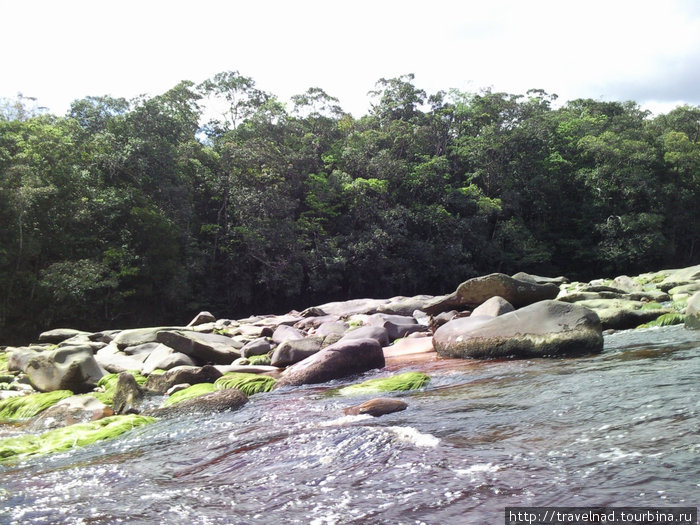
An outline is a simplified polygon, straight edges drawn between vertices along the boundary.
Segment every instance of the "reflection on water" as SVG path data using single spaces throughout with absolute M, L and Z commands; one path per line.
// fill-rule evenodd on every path
M 342 398 L 323 394 L 329 387 L 287 389 L 256 396 L 239 412 L 160 422 L 134 431 L 115 441 L 0 468 L 0 523 L 203 523 L 501 523 L 505 505 L 695 505 L 700 489 L 699 419 L 700 335 L 677 326 L 668 328 L 623 332 L 607 336 L 605 350 L 601 355 L 575 359 L 474 361 L 417 358 L 408 368 L 427 372 L 434 380 L 422 391 L 399 394 L 410 404 L 407 410 L 379 418 L 343 416 L 343 408 L 368 398 Z M 384 373 L 398 370 L 396 363 L 390 363 Z M 333 382 L 333 388 L 348 382 Z

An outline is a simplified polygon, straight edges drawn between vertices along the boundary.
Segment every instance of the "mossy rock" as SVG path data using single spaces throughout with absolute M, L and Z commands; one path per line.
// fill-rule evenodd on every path
M 0 351 L 0 374 L 7 374 L 8 370 L 8 368 L 9 352 L 2 351 L 1 353 Z
M 218 390 L 217 385 L 210 383 L 199 383 L 176 392 L 166 399 L 162 406 L 165 407 L 173 405 L 188 399 L 198 397 Z
M 645 328 L 668 326 L 675 325 L 684 323 L 685 319 L 684 315 L 676 313 L 668 313 L 660 316 L 656 319 L 648 323 L 643 324 L 637 327 L 638 329 Z
M 90 422 L 71 425 L 49 431 L 39 435 L 26 435 L 4 439 L 0 439 L 0 461 L 6 461 L 16 459 L 23 459 L 30 456 L 54 453 L 88 445 L 98 441 L 112 439 L 136 427 L 155 422 L 154 418 L 133 414 L 124 416 L 112 416 Z
M 246 358 L 251 366 L 265 366 L 271 364 L 271 360 L 270 355 L 264 354 L 262 355 L 253 355 Z
M 276 380 L 271 377 L 263 375 L 237 372 L 232 372 L 224 375 L 215 381 L 215 385 L 220 389 L 227 389 L 234 388 L 243 391 L 247 396 L 251 396 L 257 393 L 266 392 L 273 390 L 276 384 Z
M 430 378 L 428 375 L 418 372 L 408 372 L 384 378 L 371 379 L 361 383 L 341 388 L 336 392 L 341 395 L 350 395 L 373 394 L 392 391 L 404 391 L 417 389 L 429 384 Z
M 105 374 L 98 382 L 96 386 L 104 388 L 104 392 L 91 392 L 87 395 L 92 395 L 106 405 L 113 406 L 113 398 L 116 388 L 118 382 L 119 374 L 115 373 Z M 147 377 L 143 376 L 137 371 L 128 371 L 134 378 L 139 386 L 143 386 L 147 380 Z
M 0 420 L 14 420 L 31 418 L 65 398 L 72 396 L 73 392 L 66 390 L 60 390 L 51 392 L 31 394 L 29 395 L 8 398 L 0 401 Z
M 652 302 L 645 303 L 641 306 L 641 310 L 649 310 L 662 309 L 663 307 L 662 305 L 657 302 L 652 301 Z

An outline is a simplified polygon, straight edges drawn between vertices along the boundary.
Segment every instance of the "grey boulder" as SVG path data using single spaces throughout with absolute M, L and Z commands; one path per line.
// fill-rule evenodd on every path
M 92 390 L 104 373 L 94 358 L 92 349 L 88 346 L 77 346 L 73 347 L 63 347 L 50 351 L 38 352 L 27 361 L 24 370 L 33 386 L 38 390 L 45 392 L 57 390 L 70 390 L 76 393 L 83 393 Z
M 550 300 L 545 300 L 494 318 L 483 316 L 462 318 L 451 321 L 440 327 L 434 334 L 433 343 L 438 354 L 444 357 L 466 358 L 545 357 L 583 355 L 602 351 L 603 343 L 601 323 L 596 313 L 587 308 L 573 304 Z
M 385 362 L 382 347 L 375 339 L 358 339 L 356 340 L 342 340 L 293 365 L 287 369 L 278 382 L 278 386 L 291 385 L 316 384 L 364 372 L 373 369 L 385 367 Z
M 157 341 L 179 352 L 189 356 L 196 361 L 205 364 L 229 364 L 241 356 L 240 351 L 244 344 L 224 335 L 203 333 L 181 330 L 164 330 L 157 333 Z

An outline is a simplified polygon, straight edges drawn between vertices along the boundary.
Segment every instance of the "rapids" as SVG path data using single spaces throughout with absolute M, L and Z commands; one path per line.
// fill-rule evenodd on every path
M 255 396 L 238 412 L 161 421 L 134 430 L 115 440 L 57 454 L 0 466 L 0 523 L 35 524 L 167 523 L 172 524 L 372 523 L 483 524 L 502 523 L 505 506 L 695 506 L 700 498 L 700 333 L 677 326 L 620 332 L 605 337 L 604 353 L 584 358 L 480 361 L 419 358 L 407 363 L 389 360 L 384 371 L 365 374 L 360 380 L 397 371 L 423 371 L 433 378 L 422 390 L 395 394 L 410 404 L 407 410 L 378 418 L 343 415 L 343 408 L 376 396 L 340 397 L 330 389 L 356 382 L 358 377 L 326 384 L 282 389 Z

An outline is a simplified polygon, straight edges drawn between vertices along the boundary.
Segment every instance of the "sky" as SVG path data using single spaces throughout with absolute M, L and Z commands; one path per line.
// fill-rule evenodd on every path
M 485 89 L 521 94 L 534 87 L 559 95 L 559 102 L 581 98 L 613 101 L 633 100 L 657 114 L 681 104 L 700 105 L 700 1 L 694 0 L 451 0 L 188 0 L 0 0 L 0 98 L 14 98 L 18 93 L 35 98 L 55 114 L 64 114 L 74 99 L 105 95 L 129 98 L 163 93 L 182 80 L 202 81 L 222 71 L 236 71 L 255 80 L 256 86 L 287 102 L 291 96 L 316 86 L 339 99 L 342 108 L 357 117 L 369 112 L 369 92 L 379 79 L 414 73 L 416 86 L 430 93 L 453 88 L 472 93 Z

